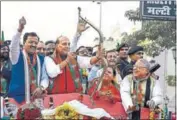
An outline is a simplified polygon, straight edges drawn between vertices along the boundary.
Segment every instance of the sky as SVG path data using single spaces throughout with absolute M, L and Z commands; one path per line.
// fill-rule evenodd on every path
M 100 22 L 100 6 L 97 2 L 87 1 L 75 1 L 71 2 L 67 1 L 30 1 L 32 2 L 26 1 L 20 1 L 16 2 L 10 1 L 1 1 L 1 30 L 4 30 L 5 35 L 5 39 L 11 39 L 14 34 L 16 29 L 18 26 L 18 20 L 23 16 L 26 18 L 27 22 L 23 33 L 33 31 L 37 33 L 42 41 L 55 40 L 58 36 L 63 35 L 67 35 L 71 41 L 74 36 L 76 31 L 76 27 L 78 19 L 78 7 L 81 7 L 82 11 L 81 12 L 82 16 L 88 19 L 98 27 Z M 123 32 L 131 32 L 134 27 L 139 28 L 141 27 L 140 24 L 133 25 L 135 24 L 126 18 L 125 19 L 124 14 L 126 10 L 135 9 L 139 6 L 139 1 L 103 1 L 102 4 L 102 17 L 101 21 L 102 31 L 105 37 L 115 36 L 119 36 Z M 90 28 L 85 32 L 83 33 L 79 41 L 78 46 L 83 45 L 92 46 L 96 43 L 93 42 L 94 38 L 98 36 L 97 32 Z

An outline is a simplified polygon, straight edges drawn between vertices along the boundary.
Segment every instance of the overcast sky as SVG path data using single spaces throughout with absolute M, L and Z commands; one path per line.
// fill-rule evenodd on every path
M 5 39 L 11 39 L 13 34 L 17 27 L 19 18 L 21 18 L 21 16 L 25 16 L 26 20 L 27 20 L 27 24 L 23 33 L 33 31 L 37 32 L 41 39 L 41 40 L 46 41 L 46 40 L 55 39 L 62 34 L 67 36 L 72 39 L 76 30 L 76 28 L 78 17 L 78 11 L 77 7 L 81 6 L 82 10 L 82 15 L 88 18 L 94 24 L 99 27 L 99 5 L 95 2 L 89 1 L 82 1 L 80 2 L 76 1 L 72 2 L 56 1 L 48 2 L 50 1 L 32 2 L 27 1 L 21 2 L 1 1 L 1 30 L 5 31 Z M 114 35 L 118 35 L 122 32 L 127 32 L 131 31 L 134 26 L 133 22 L 129 21 L 124 16 L 125 11 L 131 9 L 136 9 L 139 5 L 139 1 L 114 1 L 109 2 L 102 2 L 102 29 L 104 36 L 108 37 L 113 35 L 113 32 L 116 28 L 120 28 L 120 31 L 117 31 Z M 92 41 L 98 34 L 92 29 L 88 29 L 88 31 L 83 34 L 79 42 L 80 45 L 84 45 L 87 40 L 87 46 L 92 45 Z M 136 27 L 140 28 L 140 24 L 137 24 Z

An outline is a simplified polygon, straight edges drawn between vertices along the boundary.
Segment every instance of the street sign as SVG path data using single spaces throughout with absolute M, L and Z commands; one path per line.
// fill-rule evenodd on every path
M 158 0 L 149 0 L 147 1 L 141 1 L 140 4 L 140 11 L 142 20 L 176 20 L 176 1 L 172 1 L 168 0 L 164 1 Z

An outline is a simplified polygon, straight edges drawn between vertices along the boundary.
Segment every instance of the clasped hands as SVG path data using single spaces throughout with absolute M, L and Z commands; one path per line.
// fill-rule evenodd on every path
M 32 94 L 32 99 L 43 98 L 47 95 L 47 91 L 46 90 L 45 91 L 43 87 L 39 87 L 37 88 L 36 88 L 34 92 Z
M 113 94 L 112 95 L 111 91 L 107 91 L 105 92 L 101 91 L 97 91 L 96 94 L 95 98 L 96 96 L 97 100 L 99 98 L 103 98 L 103 99 L 108 101 L 112 103 L 115 103 L 115 100 Z

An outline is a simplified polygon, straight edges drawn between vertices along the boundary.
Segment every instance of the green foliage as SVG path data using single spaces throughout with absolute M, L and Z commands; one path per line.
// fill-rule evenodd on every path
M 134 24 L 137 20 L 138 21 L 142 20 L 140 18 L 140 12 L 138 7 L 136 10 L 130 10 L 126 11 L 124 16 L 128 18 L 129 20 L 134 21 Z
M 136 45 L 148 39 L 150 41 L 149 44 L 146 44 L 142 46 L 145 47 L 146 54 L 150 56 L 156 56 L 160 54 L 164 49 L 169 49 L 175 46 L 176 42 L 176 21 L 160 21 L 152 20 L 148 20 L 146 21 L 142 21 L 142 29 L 134 32 L 134 33 L 129 35 L 127 34 L 123 34 L 122 42 L 125 42 L 132 46 L 132 45 Z M 135 10 L 136 11 L 130 10 L 125 12 L 125 16 L 130 20 L 135 22 L 141 20 L 140 17 L 139 9 Z
M 175 76 L 171 75 L 168 75 L 167 78 L 167 82 L 169 86 L 175 86 Z

